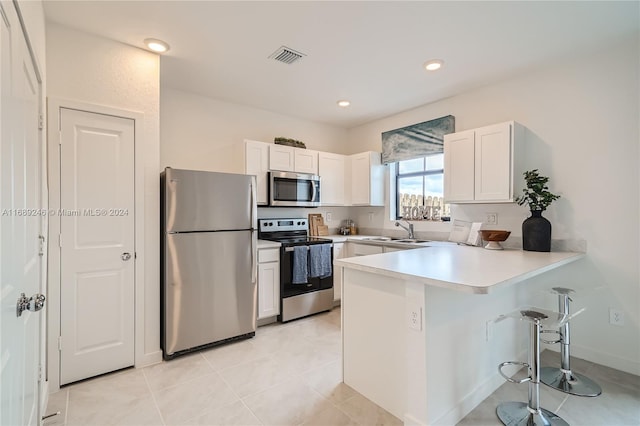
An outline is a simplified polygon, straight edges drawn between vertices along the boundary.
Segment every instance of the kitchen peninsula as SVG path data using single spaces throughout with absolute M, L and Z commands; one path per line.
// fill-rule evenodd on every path
M 410 250 L 335 260 L 336 273 L 342 273 L 342 281 L 343 381 L 408 424 L 455 424 L 504 382 L 497 372 L 497 365 L 506 360 L 525 360 L 527 331 L 524 325 L 515 320 L 492 323 L 498 316 L 532 303 L 531 294 L 535 286 L 518 284 L 547 271 L 581 259 L 584 255 L 580 253 L 559 252 L 543 253 L 514 250 L 493 251 L 441 242 L 431 242 L 428 247 Z

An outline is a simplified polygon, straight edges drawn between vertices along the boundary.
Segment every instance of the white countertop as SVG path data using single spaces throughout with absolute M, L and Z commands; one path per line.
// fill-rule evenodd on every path
M 445 242 L 430 242 L 427 247 L 409 250 L 334 260 L 335 266 L 354 269 L 417 282 L 435 286 L 479 294 L 486 294 L 500 287 L 518 282 L 583 258 L 584 253 L 562 252 L 552 252 L 548 253 L 532 252 L 514 249 L 490 250 L 478 247 L 463 246 Z
M 281 243 L 273 241 L 263 240 L 258 239 L 257 244 L 257 249 L 280 248 L 281 244 Z
M 330 235 L 326 236 L 321 236 L 318 238 L 323 238 L 332 239 L 335 243 L 350 241 L 356 241 L 365 240 L 373 238 L 382 238 L 378 235 Z

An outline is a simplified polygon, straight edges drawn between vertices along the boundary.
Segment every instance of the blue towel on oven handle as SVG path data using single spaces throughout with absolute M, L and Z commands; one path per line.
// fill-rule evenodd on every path
M 309 274 L 308 269 L 308 253 L 309 247 L 304 245 L 299 246 L 294 246 L 293 249 L 294 249 L 292 259 L 292 284 L 307 284 L 307 278 Z
M 324 278 L 330 276 L 332 273 L 331 244 L 318 244 L 309 246 L 309 265 L 310 263 L 309 273 L 310 277 L 317 277 Z

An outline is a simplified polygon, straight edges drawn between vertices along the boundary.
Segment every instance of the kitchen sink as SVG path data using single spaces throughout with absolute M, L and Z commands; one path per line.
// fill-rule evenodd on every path
M 416 244 L 429 242 L 429 240 L 413 239 L 393 239 L 390 241 L 400 243 L 411 243 Z

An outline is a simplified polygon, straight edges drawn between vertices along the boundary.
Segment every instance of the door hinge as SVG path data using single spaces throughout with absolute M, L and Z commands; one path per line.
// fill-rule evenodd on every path
M 43 375 L 42 374 L 42 365 L 38 365 L 38 382 L 42 382 Z
M 38 116 L 38 129 L 41 130 L 44 128 L 44 118 L 42 113 L 41 112 Z
M 39 256 L 43 256 L 44 255 L 45 241 L 45 237 L 41 235 L 38 236 L 40 244 L 39 249 Z
M 59 247 L 62 248 L 62 236 L 63 235 L 59 234 Z
M 62 351 L 62 338 L 60 335 L 58 338 L 58 347 L 59 351 Z
M 58 143 L 61 147 L 62 139 L 62 133 L 63 132 L 59 131 L 58 142 Z

